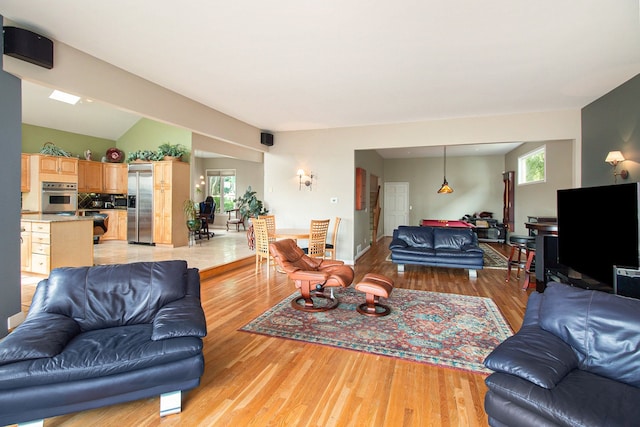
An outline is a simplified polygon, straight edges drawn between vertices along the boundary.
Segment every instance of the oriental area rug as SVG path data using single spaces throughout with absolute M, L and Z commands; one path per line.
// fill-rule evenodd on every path
M 293 309 L 290 304 L 292 299 L 299 297 L 299 292 L 294 293 L 240 329 L 242 331 L 324 345 L 413 361 L 485 374 L 491 372 L 483 366 L 483 359 L 500 343 L 513 333 L 494 302 L 489 298 L 403 289 L 395 288 L 388 300 L 380 300 L 391 307 L 391 313 L 387 316 L 377 318 L 358 314 L 355 306 L 364 302 L 364 295 L 352 288 L 334 288 L 335 295 L 339 298 L 341 304 L 335 309 L 318 313 L 309 313 Z

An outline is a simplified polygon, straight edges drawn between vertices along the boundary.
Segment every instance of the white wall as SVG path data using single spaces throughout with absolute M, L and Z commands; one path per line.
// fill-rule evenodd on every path
M 342 216 L 344 225 L 340 231 L 343 241 L 339 242 L 338 259 L 354 260 L 356 243 L 354 205 L 355 186 L 354 169 L 354 150 L 396 147 L 407 147 L 524 141 L 571 140 L 575 149 L 580 150 L 580 110 L 564 110 L 550 112 L 453 119 L 424 122 L 309 131 L 283 132 L 275 134 L 274 145 L 265 156 L 265 198 L 283 226 L 296 227 L 308 226 L 309 219 Z M 310 169 L 319 175 L 312 192 L 299 192 L 295 173 L 299 168 Z M 336 195 L 340 201 L 337 205 L 331 205 L 328 200 Z M 442 175 L 438 174 L 440 182 L 435 182 L 434 186 L 441 184 Z M 562 159 L 569 164 L 571 159 Z M 574 166 L 571 172 L 576 175 Z
M 448 194 L 437 194 L 443 180 L 443 158 L 388 159 L 384 161 L 386 182 L 409 182 L 410 194 L 409 202 L 412 207 L 409 218 L 409 225 L 419 225 L 420 219 L 460 219 L 466 214 L 472 214 L 484 211 L 492 212 L 495 218 L 501 220 L 503 205 L 503 187 L 502 174 L 504 170 L 504 156 L 460 157 L 447 157 L 447 180 L 455 192 Z

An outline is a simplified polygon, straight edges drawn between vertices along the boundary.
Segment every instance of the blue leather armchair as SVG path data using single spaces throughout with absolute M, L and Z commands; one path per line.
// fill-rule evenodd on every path
M 200 282 L 198 270 L 187 266 L 186 261 L 162 261 L 88 267 L 54 269 L 49 277 L 38 284 L 26 320 L 0 342 L 0 425 L 35 421 L 72 412 L 161 395 L 161 415 L 181 411 L 181 391 L 197 387 L 204 370 L 203 345 L 202 339 L 206 334 L 206 323 L 200 300 Z

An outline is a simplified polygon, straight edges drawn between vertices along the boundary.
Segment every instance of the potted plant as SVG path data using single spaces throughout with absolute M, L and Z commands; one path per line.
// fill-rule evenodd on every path
M 252 190 L 250 185 L 242 196 L 235 199 L 236 206 L 239 210 L 240 213 L 243 218 L 253 218 L 268 213 L 268 210 L 264 209 L 263 202 L 256 197 L 256 192 Z
M 190 231 L 198 231 L 201 226 L 201 221 L 197 217 L 197 205 L 195 201 L 189 199 L 184 201 L 183 206 L 183 211 L 186 218 L 186 222 L 187 226 Z
M 147 162 L 157 160 L 161 160 L 156 152 L 149 150 L 138 150 L 133 152 L 129 152 L 126 159 L 127 163 L 138 162 Z
M 171 144 L 167 142 L 160 145 L 157 152 L 159 158 L 166 160 L 181 160 L 182 156 L 187 153 L 187 148 L 180 144 Z

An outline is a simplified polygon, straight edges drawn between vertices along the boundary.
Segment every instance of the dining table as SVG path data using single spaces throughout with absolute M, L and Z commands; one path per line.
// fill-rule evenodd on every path
M 273 237 L 277 239 L 282 239 L 289 238 L 297 241 L 297 239 L 309 239 L 310 232 L 309 228 L 304 229 L 300 228 L 279 228 L 273 233 Z

